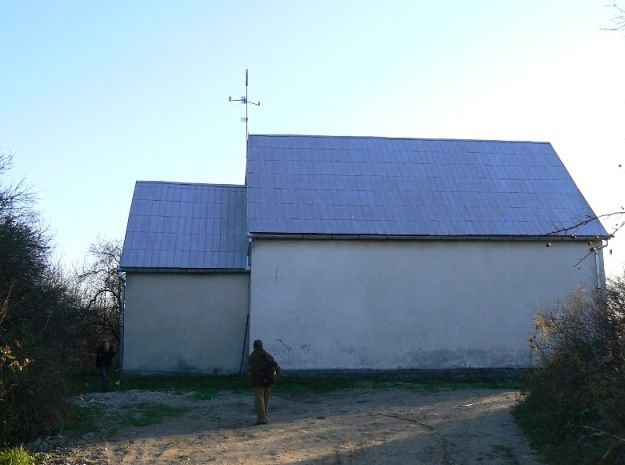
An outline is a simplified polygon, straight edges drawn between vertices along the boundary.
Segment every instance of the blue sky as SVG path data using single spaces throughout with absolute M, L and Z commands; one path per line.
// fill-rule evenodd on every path
M 250 69 L 250 97 L 262 104 L 249 110 L 251 133 L 357 135 L 551 141 L 596 213 L 617 210 L 625 200 L 625 154 L 625 34 L 605 31 L 615 13 L 603 0 L 501 1 L 289 1 L 275 2 L 160 1 L 108 2 L 4 0 L 0 5 L 0 150 L 14 154 L 13 179 L 25 178 L 39 197 L 38 207 L 55 238 L 57 258 L 66 264 L 78 263 L 96 237 L 122 240 L 135 180 L 243 183 L 245 158 L 243 106 L 226 101 L 244 94 L 244 69 Z M 607 269 L 614 274 L 624 268 L 625 239 L 612 240 L 607 254 Z

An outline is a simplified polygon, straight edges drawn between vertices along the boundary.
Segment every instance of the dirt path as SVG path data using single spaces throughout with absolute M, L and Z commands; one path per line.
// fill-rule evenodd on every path
M 541 465 L 516 426 L 510 412 L 515 402 L 516 392 L 496 390 L 462 390 L 427 393 L 401 388 L 348 390 L 328 395 L 288 397 L 279 395 L 279 386 L 272 400 L 269 426 L 252 426 L 254 416 L 251 395 L 222 394 L 211 400 L 197 400 L 192 397 L 162 393 L 134 391 L 92 395 L 81 402 L 95 404 L 109 411 L 124 409 L 141 402 L 159 402 L 189 409 L 185 414 L 153 426 L 121 429 L 106 440 L 93 436 L 84 438 L 71 446 L 58 448 L 44 457 L 43 464 L 151 464 L 221 464 L 225 465 L 248 464 L 363 464 L 518 465 Z

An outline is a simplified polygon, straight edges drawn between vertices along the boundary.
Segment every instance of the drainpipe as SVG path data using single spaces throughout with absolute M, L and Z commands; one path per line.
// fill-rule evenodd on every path
M 598 251 L 595 247 L 594 254 L 595 259 L 596 275 L 596 285 L 597 289 L 601 289 L 601 282 L 600 271 L 599 258 Z
M 602 258 L 599 254 L 599 251 L 607 247 L 607 242 L 601 241 L 602 242 L 593 244 L 593 251 L 595 259 L 596 283 L 596 288 L 599 290 L 603 290 L 605 286 L 604 277 L 601 271 L 602 269 Z
M 240 367 L 239 374 L 243 374 L 246 359 L 246 355 L 248 347 L 249 329 L 250 318 L 251 298 L 251 263 L 252 241 L 251 237 L 248 238 L 248 243 L 247 264 L 246 268 L 249 272 L 248 287 L 247 312 L 245 330 L 243 337 L 242 346 L 242 351 Z
M 124 361 L 124 331 L 125 305 L 125 301 L 126 283 L 125 274 L 118 269 L 117 273 L 118 279 L 120 279 L 122 286 L 121 296 L 120 303 L 120 363 L 120 371 L 123 371 Z

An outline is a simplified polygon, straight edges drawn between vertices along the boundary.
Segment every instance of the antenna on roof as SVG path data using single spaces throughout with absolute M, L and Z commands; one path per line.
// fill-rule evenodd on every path
M 239 99 L 233 99 L 230 95 L 227 101 L 232 102 L 240 102 L 245 105 L 245 117 L 241 118 L 241 122 L 245 122 L 246 128 L 246 143 L 248 138 L 249 133 L 248 128 L 248 103 L 256 106 L 260 106 L 260 101 L 256 102 L 248 100 L 248 68 L 245 71 L 245 96 L 243 96 Z

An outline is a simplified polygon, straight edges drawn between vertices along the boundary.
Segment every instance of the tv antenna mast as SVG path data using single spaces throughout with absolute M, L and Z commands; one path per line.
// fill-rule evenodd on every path
M 248 139 L 249 134 L 248 125 L 248 103 L 256 106 L 260 106 L 260 101 L 256 102 L 248 100 L 248 68 L 245 71 L 245 96 L 243 96 L 239 99 L 233 99 L 230 95 L 227 101 L 232 102 L 240 102 L 245 105 L 245 117 L 241 118 L 241 122 L 245 122 L 246 128 L 245 127 L 246 140 L 246 144 Z

